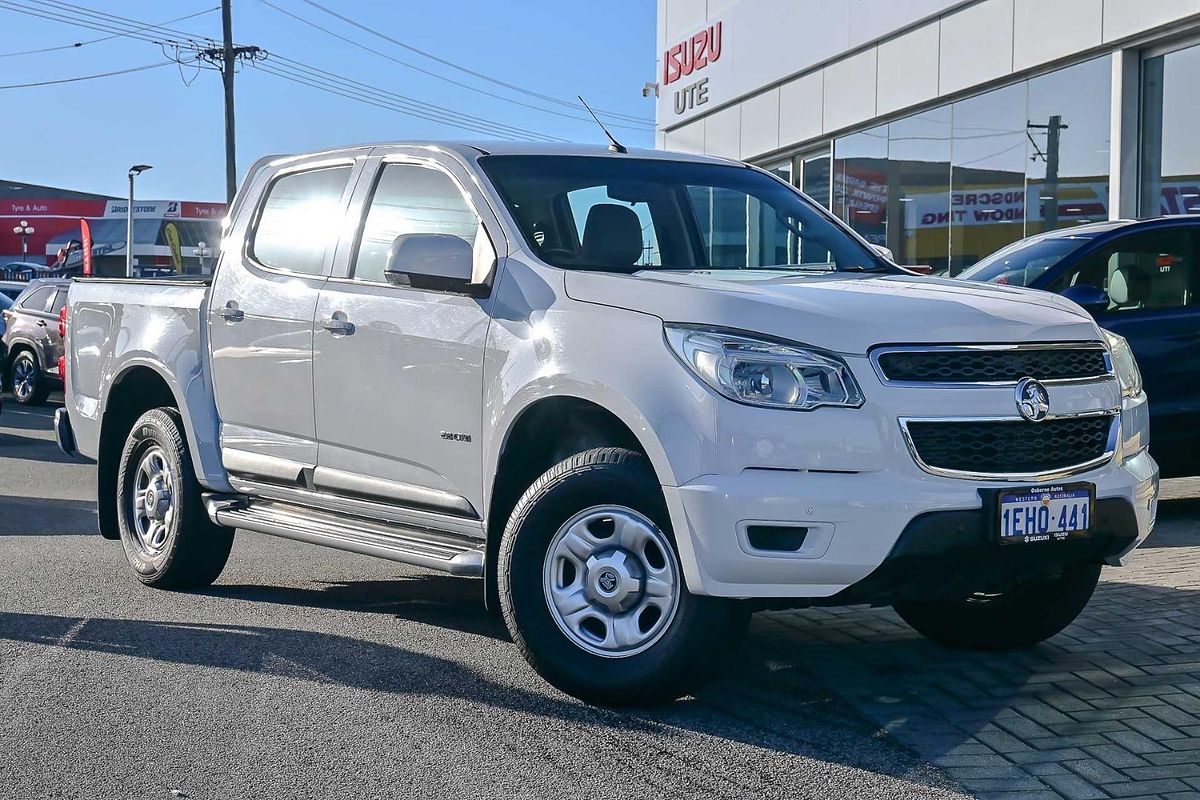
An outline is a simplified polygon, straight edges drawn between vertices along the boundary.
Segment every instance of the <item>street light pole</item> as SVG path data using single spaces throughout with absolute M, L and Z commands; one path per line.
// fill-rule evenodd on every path
M 20 235 L 22 243 L 22 262 L 28 262 L 28 237 L 36 232 L 34 227 L 30 226 L 27 220 L 21 220 L 18 226 L 13 227 L 14 234 Z
M 205 274 L 205 258 L 212 253 L 210 249 L 205 241 L 200 241 L 197 246 L 193 249 L 193 254 L 197 256 L 199 260 L 199 268 L 201 274 Z
M 128 172 L 129 185 L 127 215 L 126 261 L 126 277 L 133 277 L 134 258 L 133 253 L 134 231 L 134 189 L 136 176 L 143 172 L 152 168 L 152 165 L 133 165 Z

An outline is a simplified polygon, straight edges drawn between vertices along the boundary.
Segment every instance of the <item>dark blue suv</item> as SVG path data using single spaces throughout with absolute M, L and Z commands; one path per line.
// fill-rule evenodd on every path
M 1124 220 L 1090 224 L 1038 235 L 995 252 L 957 276 L 963 279 L 1042 289 L 1062 294 L 1087 309 L 1102 327 L 1127 339 L 1138 363 L 1151 406 L 1151 453 L 1159 464 L 1164 478 L 1200 474 L 1200 216 L 1179 216 L 1140 221 Z

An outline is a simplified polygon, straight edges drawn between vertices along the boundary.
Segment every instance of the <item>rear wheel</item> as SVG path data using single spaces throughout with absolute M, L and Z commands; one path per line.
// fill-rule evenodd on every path
M 176 589 L 195 588 L 209 585 L 219 576 L 227 560 L 233 542 L 233 531 L 211 523 L 203 506 L 201 488 L 194 474 L 179 412 L 172 408 L 160 408 L 146 412 L 133 425 L 122 452 L 117 480 L 117 504 L 120 538 L 128 560 L 137 578 L 145 584 L 159 588 Z
M 20 350 L 11 362 L 9 373 L 9 383 L 14 399 L 21 405 L 39 405 L 45 402 L 50 392 L 49 382 L 43 375 L 35 354 L 28 350 Z
M 742 607 L 730 601 L 693 595 L 687 591 L 659 483 L 644 456 L 621 448 L 597 448 L 569 458 L 547 472 L 526 491 L 511 515 L 501 543 L 499 570 L 501 605 L 506 624 L 527 660 L 549 683 L 585 701 L 611 705 L 625 705 L 668 701 L 688 693 L 715 672 L 744 630 L 748 618 Z
M 1001 594 L 977 594 L 961 600 L 895 603 L 894 609 L 907 623 L 924 636 L 945 645 L 967 649 L 997 651 L 1030 647 L 1059 633 L 1078 617 L 1091 598 L 1097 585 L 1101 569 L 1099 564 L 1078 564 L 1064 569 L 1060 578 L 1019 585 Z

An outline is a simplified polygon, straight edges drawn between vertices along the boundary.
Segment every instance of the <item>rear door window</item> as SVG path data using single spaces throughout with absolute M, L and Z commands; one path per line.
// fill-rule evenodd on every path
M 251 256 L 260 264 L 272 269 L 315 276 L 324 274 L 326 254 L 335 242 L 343 220 L 342 198 L 352 170 L 351 164 L 286 174 L 275 180 L 268 190 L 260 210 L 250 250 Z

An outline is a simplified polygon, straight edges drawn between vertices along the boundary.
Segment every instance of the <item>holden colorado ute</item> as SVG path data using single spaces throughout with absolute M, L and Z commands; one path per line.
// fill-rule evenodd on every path
M 1158 470 L 1148 453 L 1147 403 L 1130 349 L 1071 301 L 1045 292 L 919 277 L 903 270 L 790 185 L 757 168 L 712 158 L 618 148 L 404 143 L 262 159 L 253 166 L 226 220 L 221 255 L 211 280 L 79 280 L 64 311 L 66 404 L 54 421 L 62 448 L 97 460 L 100 533 L 121 543 L 136 578 L 151 586 L 176 589 L 209 585 L 223 570 L 236 529 L 281 536 L 483 580 L 485 603 L 499 609 L 518 647 L 545 680 L 585 700 L 613 705 L 671 699 L 691 691 L 731 650 L 753 609 L 854 604 L 891 605 L 916 631 L 950 646 L 996 650 L 1032 646 L 1068 625 L 1090 600 L 1103 564 L 1116 565 L 1150 533 L 1156 514 Z

